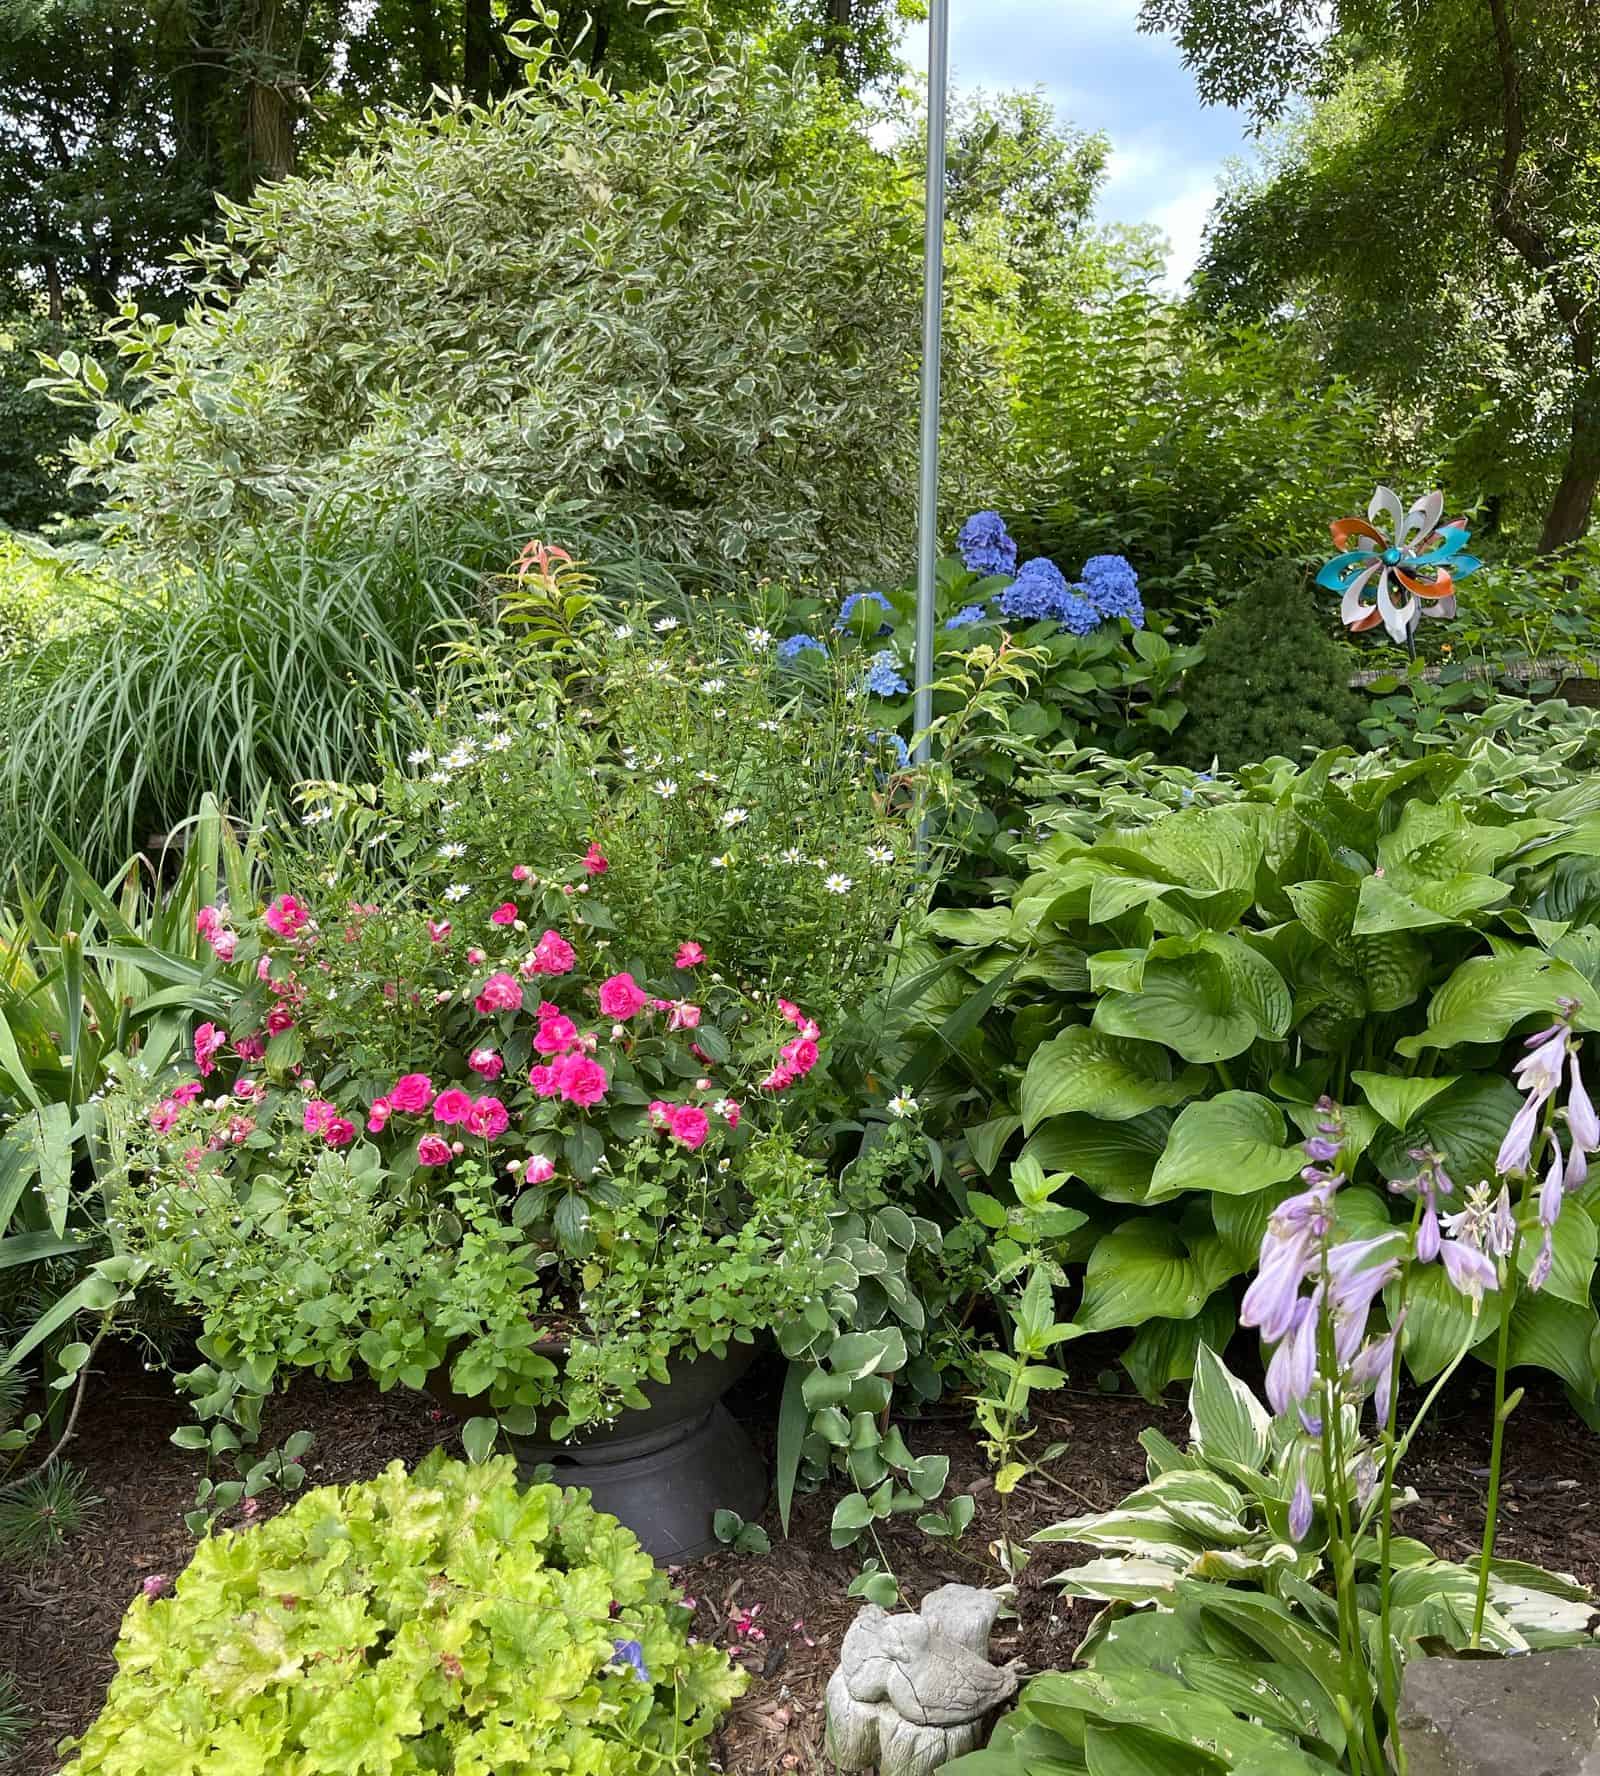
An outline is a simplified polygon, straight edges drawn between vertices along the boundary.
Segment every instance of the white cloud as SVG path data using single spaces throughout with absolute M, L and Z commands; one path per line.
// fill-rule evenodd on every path
M 1148 219 L 1166 234 L 1170 244 L 1166 280 L 1168 286 L 1178 291 L 1186 284 L 1199 259 L 1205 226 L 1217 196 L 1217 180 L 1221 168 L 1193 180 L 1180 194 L 1151 209 Z

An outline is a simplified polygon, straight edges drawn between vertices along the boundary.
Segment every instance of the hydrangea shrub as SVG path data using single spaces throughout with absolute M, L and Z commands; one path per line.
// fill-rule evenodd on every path
M 197 1776 L 381 1771 L 396 1776 L 451 1770 L 459 1776 L 547 1776 L 558 1770 L 601 1776 L 687 1776 L 706 1768 L 705 1742 L 748 1679 L 717 1649 L 688 1642 L 691 1614 L 627 1529 L 590 1507 L 584 1494 L 547 1485 L 520 1490 L 509 1458 L 473 1468 L 433 1453 L 409 1476 L 398 1461 L 369 1483 L 316 1489 L 267 1522 L 203 1539 L 170 1597 L 139 1595 L 128 1609 L 116 1651 L 118 1670 L 101 1715 L 70 1751 L 67 1776 L 146 1776 L 179 1769 Z

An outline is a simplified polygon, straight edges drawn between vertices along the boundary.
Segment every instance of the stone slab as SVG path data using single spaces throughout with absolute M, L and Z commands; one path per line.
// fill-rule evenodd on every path
M 1398 1714 L 1398 1734 L 1407 1756 L 1409 1776 L 1600 1776 L 1600 1649 L 1578 1648 L 1499 1659 L 1416 1658 L 1405 1670 Z

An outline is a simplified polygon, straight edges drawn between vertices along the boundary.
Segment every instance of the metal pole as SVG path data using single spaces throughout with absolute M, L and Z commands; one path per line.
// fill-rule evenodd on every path
M 926 763 L 930 754 L 927 731 L 932 720 L 937 546 L 940 390 L 948 68 L 948 0 L 930 0 L 924 286 L 922 348 L 917 600 L 914 717 L 917 762 Z

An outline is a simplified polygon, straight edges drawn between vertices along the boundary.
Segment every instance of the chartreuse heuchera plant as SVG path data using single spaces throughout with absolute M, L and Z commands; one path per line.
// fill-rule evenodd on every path
M 1474 1338 L 1470 1329 L 1402 1434 L 1397 1424 L 1398 1349 L 1414 1294 L 1435 1278 L 1475 1317 L 1486 1294 L 1513 1292 L 1522 1222 L 1505 1191 L 1440 1217 L 1453 1188 L 1434 1153 L 1418 1152 L 1409 1227 L 1372 1234 L 1342 1222 L 1352 1124 L 1325 1098 L 1304 1146 L 1303 1186 L 1270 1216 L 1240 1316 L 1273 1348 L 1265 1382 L 1270 1413 L 1205 1344 L 1197 1351 L 1188 1453 L 1147 1431 L 1148 1483 L 1112 1510 L 1075 1517 L 1033 1538 L 1097 1549 L 1095 1557 L 1057 1577 L 1065 1594 L 1106 1604 L 1077 1653 L 1086 1670 L 1037 1678 L 987 1751 L 949 1766 L 967 1776 L 1017 1776 L 1042 1770 L 1284 1773 L 1332 1768 L 1372 1776 L 1407 1767 L 1393 1734 L 1403 1666 L 1417 1652 L 1516 1652 L 1589 1643 L 1597 1614 L 1586 1589 L 1567 1576 L 1492 1558 L 1503 1426 L 1503 1356 L 1498 1370 L 1487 1533 L 1476 1569 L 1436 1558 L 1423 1543 L 1394 1533 L 1395 1510 L 1415 1501 L 1395 1478 L 1406 1450 Z M 1507 1170 L 1527 1174 L 1534 1131 L 1543 1126 L 1553 1151 L 1545 1186 L 1524 1196 L 1533 1227 L 1550 1233 L 1564 1177 L 1551 1109 L 1564 1064 L 1572 1061 L 1566 1116 L 1578 1153 L 1600 1141 L 1564 1022 L 1538 1034 L 1519 1069 L 1525 1093 L 1505 1136 Z M 1529 1285 L 1544 1283 L 1538 1259 Z
M 705 1742 L 748 1679 L 721 1651 L 687 1641 L 691 1613 L 626 1528 L 589 1506 L 584 1494 L 547 1485 L 519 1488 L 509 1458 L 471 1467 L 433 1453 L 409 1477 L 398 1461 L 370 1483 L 315 1489 L 263 1524 L 203 1539 L 169 1597 L 154 1583 L 130 1606 L 117 1647 L 117 1670 L 102 1714 L 71 1750 L 70 1776 L 154 1776 L 155 1772 L 223 1770 L 290 1776 L 447 1771 L 463 1776 L 549 1776 L 557 1770 L 604 1776 L 685 1776 L 706 1769 Z
M 1071 1319 L 1074 1336 L 1129 1329 L 1128 1367 L 1151 1392 L 1189 1372 L 1201 1338 L 1220 1348 L 1233 1331 L 1233 1282 L 1254 1260 L 1267 1223 L 1300 1185 L 1299 1135 L 1315 1135 L 1324 1094 L 1343 1104 L 1341 1223 L 1373 1239 L 1410 1224 L 1419 1176 L 1438 1216 L 1482 1216 L 1547 1161 L 1502 1144 L 1523 1099 L 1508 1076 L 1525 1034 L 1559 1022 L 1567 1043 L 1600 1026 L 1600 781 L 1484 741 L 1405 762 L 1328 753 L 1301 769 L 1281 761 L 1224 784 L 1192 784 L 1193 802 L 1165 811 L 1154 797 L 1091 817 L 1069 807 L 995 907 L 933 914 L 986 1016 L 967 1020 L 959 1053 L 922 1094 L 931 1111 L 960 1121 L 976 1173 L 993 1176 L 1017 1148 L 1077 1181 L 1059 1200 L 1089 1217 L 1060 1254 L 1084 1265 Z M 1553 1370 L 1586 1409 L 1595 1401 L 1594 1196 L 1568 1168 L 1565 1188 L 1542 1191 L 1544 1225 L 1502 1253 L 1527 1285 L 1509 1294 L 1505 1316 L 1478 1315 L 1436 1264 L 1411 1283 L 1402 1358 L 1414 1377 L 1429 1382 L 1467 1345 L 1479 1356 Z M 947 1024 L 954 988 L 942 981 L 928 1021 Z M 1569 1131 L 1586 1147 L 1590 1120 L 1576 1102 Z M 1555 1131 L 1570 1162 L 1567 1125 Z

